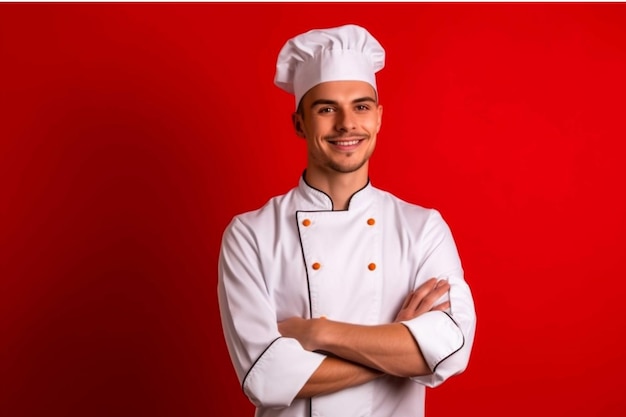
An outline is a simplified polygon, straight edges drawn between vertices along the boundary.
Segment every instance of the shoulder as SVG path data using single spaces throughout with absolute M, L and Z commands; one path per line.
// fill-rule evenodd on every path
M 414 219 L 427 219 L 431 217 L 441 217 L 441 216 L 438 210 L 434 208 L 428 207 L 404 200 L 391 192 L 374 188 L 375 191 L 387 210 L 391 209 L 394 210 L 397 215 Z
M 232 228 L 243 228 L 258 232 L 268 227 L 273 225 L 282 218 L 281 213 L 287 211 L 292 204 L 294 197 L 295 188 L 285 193 L 272 197 L 264 204 L 257 209 L 237 214 L 232 219 L 226 230 L 227 234 Z
M 400 236 L 403 242 L 408 242 L 409 246 L 415 249 L 418 259 L 426 260 L 427 259 L 442 260 L 452 268 L 456 264 L 460 270 L 459 258 L 454 237 L 451 228 L 438 209 L 424 206 L 409 202 L 397 197 L 390 193 L 386 193 L 385 198 L 393 208 L 393 214 L 386 209 L 386 225 L 391 224 L 391 235 L 396 238 Z
M 439 210 L 432 207 L 428 207 L 407 201 L 399 197 L 388 191 L 376 189 L 383 206 L 386 219 L 391 219 L 400 233 L 407 234 L 416 238 L 430 236 L 443 236 L 450 233 L 448 225 Z

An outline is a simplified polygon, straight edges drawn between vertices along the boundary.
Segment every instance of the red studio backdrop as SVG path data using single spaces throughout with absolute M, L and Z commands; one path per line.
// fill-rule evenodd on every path
M 625 357 L 626 144 L 626 3 L 483 3 L 362 3 L 221 3 L 83 3 L 0 4 L 0 415 L 8 417 L 252 416 L 253 408 L 240 389 L 225 349 L 216 300 L 216 269 L 221 234 L 234 214 L 257 208 L 270 197 L 295 186 L 306 162 L 304 143 L 294 135 L 289 121 L 294 99 L 273 85 L 276 55 L 286 39 L 308 29 L 354 23 L 367 27 L 387 49 L 387 65 L 379 74 L 380 97 L 386 113 L 371 167 L 372 183 L 414 203 L 438 208 L 451 226 L 476 303 L 478 322 L 473 356 L 466 372 L 427 394 L 428 416 L 626 416 Z

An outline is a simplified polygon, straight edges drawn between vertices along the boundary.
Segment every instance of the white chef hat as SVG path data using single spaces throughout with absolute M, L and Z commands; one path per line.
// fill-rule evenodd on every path
M 312 30 L 288 40 L 281 50 L 278 57 L 274 82 L 280 88 L 295 95 L 296 109 L 302 97 L 309 89 L 322 82 L 348 80 L 365 81 L 377 89 L 375 73 L 384 67 L 385 51 L 377 40 L 365 29 L 356 25 L 350 24 L 333 28 Z

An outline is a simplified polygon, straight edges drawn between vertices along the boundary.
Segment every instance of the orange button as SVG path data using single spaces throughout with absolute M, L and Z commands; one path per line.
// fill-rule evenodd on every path
M 307 227 L 311 225 L 311 220 L 309 219 L 304 219 L 302 222 L 303 226 Z
M 374 271 L 376 269 L 376 265 L 375 263 L 371 263 L 368 265 L 368 269 L 371 271 Z
M 321 265 L 318 263 L 316 262 L 312 264 L 312 268 L 315 270 L 316 270 L 320 269 Z
M 375 223 L 375 219 L 371 218 L 370 217 L 367 221 L 367 224 L 371 226 L 373 226 Z

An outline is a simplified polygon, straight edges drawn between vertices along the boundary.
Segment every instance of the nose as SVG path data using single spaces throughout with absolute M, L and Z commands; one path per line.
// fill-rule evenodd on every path
M 356 129 L 356 121 L 354 117 L 351 113 L 341 110 L 343 111 L 337 111 L 336 115 L 335 126 L 336 130 L 342 132 L 347 132 Z

